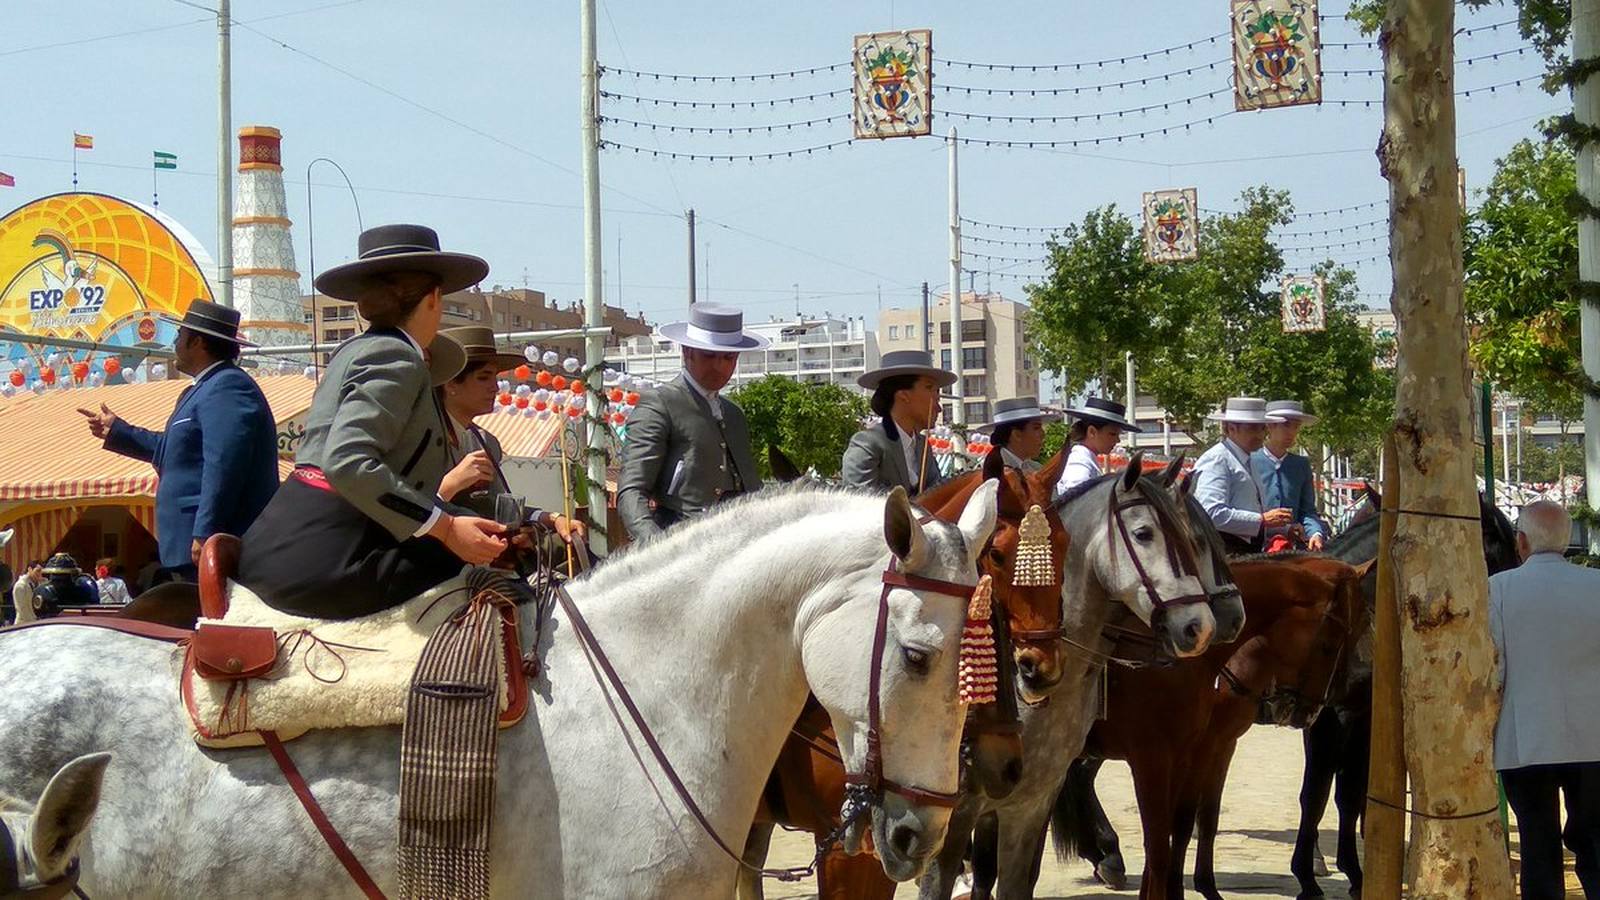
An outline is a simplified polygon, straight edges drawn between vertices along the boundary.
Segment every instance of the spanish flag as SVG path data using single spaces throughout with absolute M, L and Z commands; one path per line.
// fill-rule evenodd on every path
M 74 132 L 73 146 L 75 150 L 93 150 L 93 136 L 81 134 Z

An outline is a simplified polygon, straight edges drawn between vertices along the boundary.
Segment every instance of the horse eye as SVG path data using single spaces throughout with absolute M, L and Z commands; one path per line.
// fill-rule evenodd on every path
M 1154 529 L 1149 526 L 1140 526 L 1133 531 L 1133 536 L 1141 542 L 1147 543 L 1154 539 L 1155 533 Z
M 915 647 L 903 646 L 901 652 L 907 668 L 913 673 L 923 675 L 928 673 L 930 661 L 930 654 L 926 651 Z
M 1004 567 L 1006 561 L 1006 557 L 1004 553 L 997 549 L 991 549 L 988 553 L 988 559 L 995 567 Z

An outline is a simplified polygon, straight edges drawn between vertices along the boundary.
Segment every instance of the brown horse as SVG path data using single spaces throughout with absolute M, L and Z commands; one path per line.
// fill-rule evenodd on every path
M 991 477 L 1000 480 L 997 523 L 990 544 L 980 559 L 980 572 L 992 576 L 997 628 L 1005 628 L 1012 644 L 1015 678 L 1003 670 L 999 702 L 972 707 L 968 720 L 966 787 L 999 797 L 1009 793 L 1020 777 L 1020 741 L 1016 729 L 1015 701 L 1018 694 L 1029 702 L 1043 702 L 1060 680 L 1061 582 L 1068 544 L 1066 533 L 1054 511 L 1045 513 L 1050 530 L 1052 584 L 1033 586 L 1012 585 L 1023 518 L 1034 505 L 1047 511 L 1066 459 L 1063 452 L 1030 476 L 1005 467 L 999 453 L 990 453 L 982 470 L 948 481 L 918 498 L 917 504 L 941 521 L 955 521 L 978 486 Z M 826 713 L 814 703 L 809 703 L 780 755 L 745 851 L 746 862 L 758 865 L 764 860 L 774 824 L 807 830 L 821 839 L 836 829 L 844 797 L 844 772 Z M 835 846 L 823 854 L 818 871 L 819 898 L 892 899 L 896 887 L 869 853 L 851 857 Z M 761 897 L 760 882 L 748 872 L 740 880 L 740 898 Z M 995 764 L 1013 747 L 1018 754 L 1000 768 Z
M 1248 610 L 1243 632 L 1235 644 L 1215 647 L 1202 656 L 1170 667 L 1112 671 L 1108 684 L 1108 717 L 1095 725 L 1083 754 L 1087 759 L 1124 759 L 1130 764 L 1140 811 L 1145 859 L 1140 898 L 1182 898 L 1183 859 L 1197 819 L 1201 830 L 1195 885 L 1207 898 L 1217 898 L 1212 853 L 1223 787 L 1237 740 L 1254 724 L 1263 702 L 1271 699 L 1279 723 L 1303 728 L 1316 718 L 1345 663 L 1354 638 L 1367 624 L 1359 587 L 1362 571 L 1329 557 L 1288 557 L 1233 559 L 1230 567 Z M 1052 818 L 1059 855 L 1073 850 L 1098 863 L 1096 843 L 1110 827 L 1091 790 L 1097 764 L 1080 761 L 1057 800 Z

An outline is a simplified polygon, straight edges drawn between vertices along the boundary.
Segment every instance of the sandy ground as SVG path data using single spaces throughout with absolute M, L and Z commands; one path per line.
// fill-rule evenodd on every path
M 1271 900 L 1296 897 L 1296 884 L 1288 869 L 1298 817 L 1298 794 L 1303 762 L 1300 733 L 1289 729 L 1256 727 L 1245 735 L 1236 754 L 1225 793 L 1217 846 L 1218 886 L 1225 895 Z M 1059 862 L 1048 850 L 1036 895 L 1042 900 L 1135 896 L 1142 855 L 1137 810 L 1127 766 L 1111 761 L 1103 767 L 1097 785 L 1100 798 L 1119 833 L 1130 874 L 1130 891 L 1114 893 L 1094 881 L 1090 867 L 1081 861 Z M 771 862 L 786 865 L 802 863 L 811 853 L 810 836 L 781 832 L 775 835 Z M 767 898 L 808 898 L 817 896 L 814 882 L 791 885 L 769 882 L 766 891 Z M 1347 882 L 1337 872 L 1320 882 L 1329 900 L 1348 900 Z M 1331 806 L 1323 822 L 1322 845 L 1331 857 L 1336 818 Z M 896 899 L 915 897 L 915 885 L 901 885 Z

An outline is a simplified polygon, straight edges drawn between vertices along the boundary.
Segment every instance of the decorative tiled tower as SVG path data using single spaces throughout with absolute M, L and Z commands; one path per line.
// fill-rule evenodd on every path
M 251 340 L 264 346 L 305 344 L 310 342 L 310 330 L 305 322 L 288 216 L 281 161 L 281 134 L 277 128 L 247 125 L 239 130 L 239 161 L 233 225 L 234 281 L 233 300 L 241 315 L 241 328 Z

